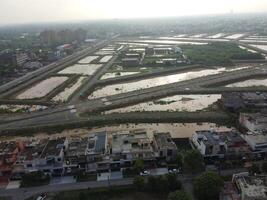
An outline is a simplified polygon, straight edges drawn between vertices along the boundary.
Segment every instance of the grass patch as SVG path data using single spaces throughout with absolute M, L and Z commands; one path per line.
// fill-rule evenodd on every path
M 115 187 L 94 189 L 82 190 L 63 192 L 58 193 L 53 199 L 54 200 L 154 200 L 152 199 L 159 200 L 165 200 L 166 198 L 165 196 L 159 195 L 155 195 L 143 192 L 137 192 L 133 186 L 117 186 Z
M 229 65 L 233 65 L 233 61 L 231 61 L 235 59 L 238 60 L 247 60 L 260 59 L 264 59 L 264 58 L 260 53 L 256 53 L 250 52 L 249 51 L 245 49 L 241 49 L 237 44 L 222 42 L 218 42 L 214 43 L 210 43 L 206 45 L 183 45 L 182 48 L 184 52 L 184 53 L 192 63 L 197 64 L 202 64 L 210 66 L 213 65 L 219 65 L 224 66 Z

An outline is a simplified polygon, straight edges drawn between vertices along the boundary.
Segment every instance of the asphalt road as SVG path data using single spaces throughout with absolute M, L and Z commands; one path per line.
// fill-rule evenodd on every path
M 113 186 L 117 186 L 130 185 L 133 183 L 133 179 L 118 179 L 120 180 L 101 181 L 97 181 L 81 182 L 65 184 L 53 185 L 48 185 L 37 187 L 26 188 L 12 189 L 0 189 L 0 197 L 12 197 L 13 200 L 24 200 L 33 196 L 36 195 L 43 193 L 49 193 L 67 191 L 78 190 L 92 188 L 96 188 Z M 200 174 L 179 174 L 177 178 L 181 181 L 190 188 L 192 188 L 192 181 L 195 177 L 199 175 Z M 247 170 L 242 168 L 240 169 L 225 170 L 221 171 L 221 175 L 225 176 L 229 176 L 236 173 L 247 172 Z
M 119 186 L 128 185 L 132 184 L 133 180 L 131 179 L 121 179 L 119 180 L 102 181 L 99 181 L 81 182 L 66 184 L 52 185 L 48 185 L 44 186 L 27 188 L 11 189 L 6 190 L 4 189 L 0 189 L 0 197 L 12 197 L 12 200 L 24 200 L 33 196 L 36 195 L 43 193 L 58 192 L 76 190 L 86 189 L 91 188 L 97 188 L 113 186 Z

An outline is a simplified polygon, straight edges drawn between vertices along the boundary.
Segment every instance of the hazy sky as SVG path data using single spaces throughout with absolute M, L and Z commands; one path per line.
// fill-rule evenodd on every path
M 263 12 L 267 11 L 267 0 L 0 0 L 0 24 L 20 23 L 37 22 L 63 21 L 72 20 L 78 20 L 116 18 L 156 17 L 165 16 L 181 16 L 188 15 L 211 14 L 229 13 L 232 9 L 235 13 L 252 12 Z

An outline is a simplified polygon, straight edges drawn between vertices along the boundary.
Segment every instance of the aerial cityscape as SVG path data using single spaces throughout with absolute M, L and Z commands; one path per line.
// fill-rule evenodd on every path
M 160 6 L 155 1 L 155 10 L 147 16 L 141 8 L 140 14 L 133 15 L 132 11 L 106 19 L 96 14 L 93 20 L 81 18 L 81 21 L 69 21 L 68 17 L 48 22 L 51 18 L 29 21 L 26 13 L 8 18 L 8 13 L 0 14 L 0 108 L 0 200 L 155 200 L 267 200 L 267 15 L 263 9 L 256 10 L 251 13 L 246 10 L 249 5 L 244 4 L 244 9 L 237 13 L 232 10 L 226 14 L 216 10 L 195 15 L 191 12 L 173 15 L 174 9 L 160 15 L 155 15 Z M 52 6 L 43 9 L 51 9 L 51 17 L 56 18 Z M 2 7 L 12 6 L 4 0 Z M 261 1 L 257 0 L 254 5 L 262 6 Z M 32 17 L 39 16 L 30 9 Z M 204 5 L 211 1 L 203 0 Z M 76 9 L 83 4 L 77 3 Z M 105 8 L 103 12 L 111 13 Z

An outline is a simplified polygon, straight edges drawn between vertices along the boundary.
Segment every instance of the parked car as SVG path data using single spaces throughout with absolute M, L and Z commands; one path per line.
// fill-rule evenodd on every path
M 150 175 L 150 172 L 146 170 L 142 172 L 140 172 L 141 177 L 142 176 L 146 176 Z

